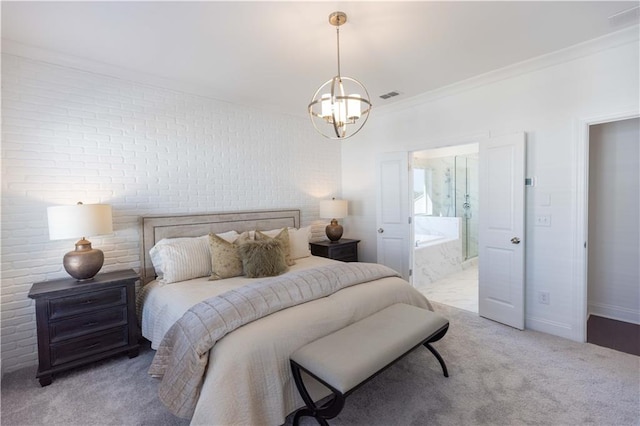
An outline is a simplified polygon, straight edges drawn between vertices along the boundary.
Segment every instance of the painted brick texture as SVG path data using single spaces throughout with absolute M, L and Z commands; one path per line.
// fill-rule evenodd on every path
M 2 88 L 1 337 L 2 373 L 37 364 L 37 350 L 34 305 L 27 295 L 32 283 L 67 276 L 61 265 L 64 253 L 73 249 L 74 240 L 49 241 L 46 208 L 53 205 L 102 202 L 113 205 L 114 233 L 106 236 L 86 236 L 105 253 L 104 271 L 132 268 L 139 271 L 139 217 L 148 214 L 209 212 L 277 208 L 301 208 L 303 226 L 317 219 L 319 199 L 339 194 L 341 178 L 340 145 L 316 134 L 307 120 L 231 104 L 203 97 L 3 54 L 2 59 Z

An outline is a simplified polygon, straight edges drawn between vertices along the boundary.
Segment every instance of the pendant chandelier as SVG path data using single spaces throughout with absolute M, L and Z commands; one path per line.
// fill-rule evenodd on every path
M 308 111 L 312 122 L 316 130 L 324 136 L 331 139 L 345 139 L 354 135 L 363 127 L 367 120 L 372 106 L 366 89 L 363 84 L 353 78 L 341 76 L 340 63 L 339 27 L 347 22 L 347 15 L 342 12 L 334 12 L 328 16 L 330 24 L 336 27 L 337 39 L 337 75 L 325 83 L 317 90 L 308 106 Z

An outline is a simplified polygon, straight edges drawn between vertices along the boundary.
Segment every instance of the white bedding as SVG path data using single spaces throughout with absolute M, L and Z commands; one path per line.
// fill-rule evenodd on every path
M 283 423 L 286 415 L 303 405 L 290 375 L 289 354 L 304 345 L 395 303 L 402 302 L 431 309 L 430 302 L 401 278 L 386 278 L 344 289 L 330 296 L 280 311 L 239 328 L 219 341 L 209 355 L 209 364 L 201 394 L 191 424 L 214 425 L 278 425 Z M 142 290 L 142 335 L 150 340 L 156 349 L 165 333 L 190 307 L 203 300 L 255 280 L 241 277 L 211 282 L 207 277 L 164 286 L 152 282 Z M 297 260 L 290 270 L 300 270 L 328 264 L 336 261 L 314 256 Z M 312 394 L 317 398 L 327 394 L 323 389 L 312 387 Z
M 248 278 L 241 276 L 213 281 L 209 281 L 209 276 L 167 285 L 162 285 L 157 281 L 152 281 L 143 287 L 140 299 L 142 306 L 142 335 L 151 342 L 151 347 L 156 350 L 164 335 L 175 322 L 192 306 L 206 299 L 223 293 L 227 291 L 256 281 L 256 279 Z M 295 260 L 296 264 L 290 267 L 289 271 L 297 271 L 330 264 L 336 261 L 321 257 L 312 256 Z

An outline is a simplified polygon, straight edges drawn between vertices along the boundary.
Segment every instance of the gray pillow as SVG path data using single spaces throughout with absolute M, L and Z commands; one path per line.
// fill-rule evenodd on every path
M 267 240 L 271 238 L 281 241 L 282 245 L 285 255 L 285 261 L 288 266 L 292 266 L 296 263 L 291 256 L 290 249 L 290 238 L 288 228 L 284 228 L 276 233 L 277 230 L 267 231 L 264 232 L 258 231 L 255 232 L 255 240 Z
M 288 267 L 285 260 L 285 252 L 281 241 L 274 239 L 250 241 L 241 244 L 238 248 L 238 252 L 242 260 L 243 270 L 245 275 L 250 278 L 270 277 L 279 275 L 287 271 Z

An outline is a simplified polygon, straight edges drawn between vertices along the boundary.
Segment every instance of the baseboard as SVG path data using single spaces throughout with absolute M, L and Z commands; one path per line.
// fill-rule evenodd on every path
M 525 328 L 554 335 L 576 341 L 582 342 L 582 338 L 578 338 L 575 336 L 575 332 L 571 324 L 564 323 L 533 317 L 526 317 L 525 322 Z
M 588 315 L 595 315 L 614 320 L 636 324 L 640 324 L 640 311 L 618 306 L 600 303 L 594 303 L 590 302 L 588 305 Z

